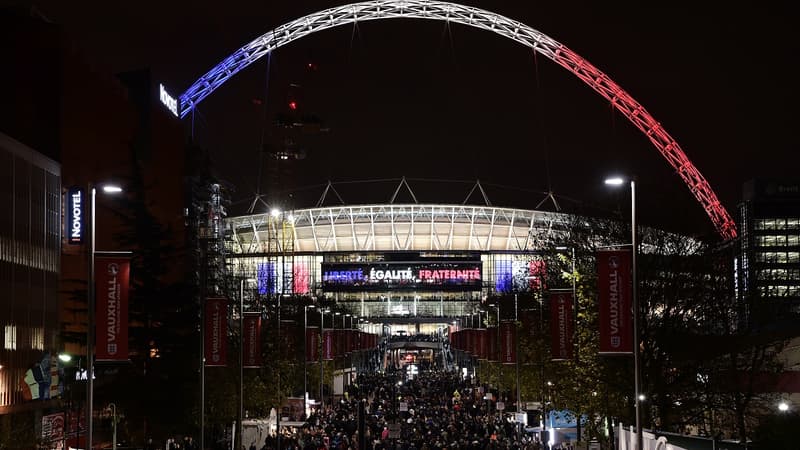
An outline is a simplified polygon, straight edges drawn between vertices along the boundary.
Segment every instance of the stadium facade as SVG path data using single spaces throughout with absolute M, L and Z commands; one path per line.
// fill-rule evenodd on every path
M 498 207 L 443 204 L 372 204 L 353 206 L 318 207 L 226 218 L 226 228 L 230 230 L 228 260 L 232 273 L 246 281 L 249 291 L 262 296 L 307 296 L 334 302 L 347 313 L 374 323 L 395 323 L 394 330 L 408 326 L 408 332 L 432 332 L 447 325 L 452 318 L 471 314 L 479 303 L 489 296 L 538 291 L 546 272 L 544 252 L 564 244 L 576 227 L 590 227 L 589 222 L 577 216 L 561 213 Z

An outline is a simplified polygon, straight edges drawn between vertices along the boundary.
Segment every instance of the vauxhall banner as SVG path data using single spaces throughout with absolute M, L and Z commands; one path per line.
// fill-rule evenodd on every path
M 257 312 L 245 312 L 243 316 L 243 368 L 260 368 L 262 364 L 261 343 L 261 329 L 262 323 L 261 318 L 261 314 Z
M 96 361 L 125 361 L 129 360 L 128 347 L 128 305 L 130 270 L 130 257 L 110 256 L 96 256 L 95 275 L 96 351 Z
M 550 294 L 551 328 L 551 361 L 562 361 L 571 360 L 573 356 L 573 332 L 574 328 L 573 317 L 573 297 L 572 292 L 554 292 Z
M 597 254 L 597 269 L 598 273 L 600 337 L 599 354 L 629 354 L 633 352 L 632 341 L 632 313 L 631 253 L 629 249 L 621 250 L 600 250 Z
M 305 351 L 306 355 L 306 361 L 312 362 L 316 362 L 319 358 L 319 333 L 317 327 L 308 327 L 305 329 L 306 337 L 306 347 Z
M 223 298 L 207 298 L 205 304 L 204 317 L 205 335 L 204 350 L 205 366 L 209 367 L 218 366 L 226 366 L 227 362 L 227 299 Z
M 500 361 L 503 364 L 512 364 L 516 363 L 516 326 L 514 321 L 502 321 L 500 324 L 500 340 L 501 338 L 500 346 L 501 350 Z
M 334 330 L 330 329 L 325 329 L 322 334 L 322 359 L 328 361 L 334 359 Z

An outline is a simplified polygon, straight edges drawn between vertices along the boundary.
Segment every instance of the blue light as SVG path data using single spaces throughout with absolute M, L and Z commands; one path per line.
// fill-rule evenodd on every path
M 277 277 L 276 264 L 272 262 L 263 262 L 257 264 L 257 283 L 258 293 L 262 295 L 277 293 Z
M 495 291 L 499 293 L 508 293 L 512 291 L 513 285 L 513 266 L 511 261 L 507 260 L 495 260 Z

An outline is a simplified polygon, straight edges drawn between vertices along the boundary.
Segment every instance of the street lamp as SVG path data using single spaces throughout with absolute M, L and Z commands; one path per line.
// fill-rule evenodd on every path
M 320 338 L 321 350 L 319 353 L 320 377 L 319 384 L 320 412 L 324 411 L 324 374 L 323 353 L 325 348 L 324 337 L 324 314 L 329 310 L 324 310 L 320 307 Z
M 307 331 L 308 325 L 307 312 L 310 307 L 312 309 L 316 307 L 313 305 L 304 305 L 304 327 L 303 331 L 304 341 L 304 351 L 305 355 L 303 356 L 304 366 L 304 412 L 307 419 L 308 415 L 308 383 L 307 364 L 309 352 L 308 353 Z
M 88 241 L 89 247 L 87 254 L 88 259 L 87 294 L 87 371 L 87 449 L 92 449 L 93 425 L 92 421 L 93 411 L 94 368 L 95 310 L 95 267 L 96 245 L 96 188 L 93 182 L 89 182 L 87 190 L 90 194 L 89 213 L 90 220 Z M 121 193 L 123 188 L 113 185 L 102 185 L 102 191 L 111 194 Z
M 633 330 L 634 379 L 635 419 L 635 424 L 637 432 L 637 442 L 635 450 L 642 450 L 643 446 L 643 435 L 641 427 L 641 415 L 640 394 L 641 384 L 640 361 L 639 336 L 639 328 L 638 324 L 640 312 L 637 291 L 637 256 L 638 250 L 637 243 L 636 210 L 635 178 L 630 178 L 631 202 L 631 218 L 632 290 Z M 605 180 L 605 185 L 616 186 L 620 186 L 625 183 L 625 179 L 621 177 L 612 177 Z
M 785 401 L 781 401 L 778 405 L 778 407 L 779 411 L 784 412 L 788 411 L 789 409 L 789 404 Z

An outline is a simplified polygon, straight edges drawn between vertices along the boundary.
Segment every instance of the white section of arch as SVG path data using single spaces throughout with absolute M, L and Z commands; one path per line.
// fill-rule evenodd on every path
M 280 26 L 255 39 L 229 56 L 199 79 L 180 96 L 180 116 L 184 117 L 204 99 L 231 77 L 274 49 L 315 32 L 360 21 L 400 18 L 437 20 L 461 24 L 493 32 L 526 46 L 559 64 L 604 97 L 646 136 L 673 168 L 701 205 L 722 238 L 728 240 L 736 237 L 736 225 L 706 180 L 690 161 L 679 145 L 645 109 L 609 77 L 575 52 L 548 36 L 518 21 L 481 9 L 448 2 L 421 0 L 373 0 L 340 6 L 313 13 Z

